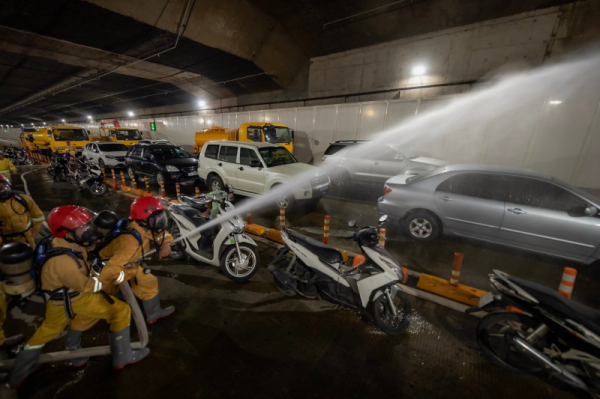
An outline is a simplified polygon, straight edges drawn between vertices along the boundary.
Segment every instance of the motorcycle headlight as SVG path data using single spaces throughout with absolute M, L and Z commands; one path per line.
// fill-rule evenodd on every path
M 170 172 L 179 172 L 179 169 L 176 167 L 172 165 L 167 165 L 166 168 L 167 171 Z
M 404 280 L 404 276 L 401 269 L 399 267 L 395 266 L 392 269 L 397 276 L 400 281 L 402 281 Z

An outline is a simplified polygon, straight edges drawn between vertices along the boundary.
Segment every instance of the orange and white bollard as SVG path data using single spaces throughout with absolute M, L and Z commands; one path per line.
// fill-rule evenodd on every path
M 386 229 L 381 228 L 379 232 L 379 239 L 378 246 L 382 248 L 385 248 L 386 233 Z
M 460 273 L 464 256 L 462 253 L 455 253 L 454 255 L 454 259 L 452 267 L 452 272 L 450 280 L 450 284 L 454 286 L 457 286 L 459 281 Z
M 285 228 L 285 207 L 281 206 L 280 207 L 280 230 L 286 229 Z
M 330 221 L 330 217 L 329 215 L 325 215 L 324 220 L 323 243 L 327 245 L 329 244 L 329 233 Z
M 577 271 L 576 269 L 568 267 L 567 266 L 564 270 L 560 285 L 559 284 L 558 293 L 568 298 L 571 298 L 576 277 Z
M 125 178 L 124 171 L 122 170 L 121 169 L 120 174 L 122 185 L 123 187 L 127 187 L 126 181 Z
M 247 219 L 246 218 L 247 225 L 251 225 L 252 223 L 252 221 L 251 212 L 249 208 L 246 215 Z M 250 202 L 250 200 L 246 200 L 246 201 L 247 206 Z
M 200 198 L 200 191 L 199 187 L 195 187 L 195 194 L 196 198 Z
M 148 194 L 151 194 L 151 191 L 148 177 L 144 177 L 145 187 L 146 185 L 146 190 Z
M 117 183 L 115 171 L 114 169 L 111 169 L 112 176 L 113 182 L 114 189 L 115 188 L 117 188 Z
M 130 178 L 132 183 L 132 186 L 134 190 L 138 190 L 136 178 L 134 173 L 133 175 L 129 175 Z
M 103 180 L 106 181 L 105 168 L 101 168 L 101 172 L 103 177 Z
M 179 198 L 181 194 L 180 193 L 180 183 L 178 182 L 176 182 L 176 199 L 180 199 Z
M 161 195 L 161 197 L 166 198 L 166 191 L 165 189 L 164 180 L 162 180 L 158 183 L 160 183 Z

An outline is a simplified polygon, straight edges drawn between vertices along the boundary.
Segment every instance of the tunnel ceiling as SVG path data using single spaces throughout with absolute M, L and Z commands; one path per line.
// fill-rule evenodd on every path
M 138 64 L 145 72 L 121 73 L 122 69 L 104 76 L 112 67 L 84 64 L 61 57 L 62 51 L 85 55 L 89 48 L 99 60 L 108 61 L 116 60 L 115 67 L 133 59 L 140 59 L 172 46 L 176 38 L 175 29 L 161 29 L 149 23 L 149 18 L 134 11 L 127 13 L 115 12 L 125 4 L 136 10 L 164 3 L 162 11 L 174 14 L 168 7 L 184 7 L 186 0 L 124 0 L 107 2 L 71 0 L 4 0 L 0 7 L 0 27 L 12 35 L 0 34 L 0 123 L 14 124 L 45 120 L 80 119 L 90 114 L 122 113 L 124 109 L 134 109 L 186 103 L 193 109 L 198 98 L 205 95 L 211 99 L 281 89 L 290 80 L 286 65 L 275 62 L 271 65 L 264 57 L 278 58 L 282 46 L 296 52 L 294 60 L 302 61 L 314 57 L 518 13 L 570 2 L 565 0 L 416 0 L 400 2 L 391 0 L 245 0 L 198 0 L 192 1 L 191 21 L 210 20 L 213 12 L 216 22 L 223 21 L 225 11 L 236 22 L 235 12 L 252 13 L 253 19 L 241 23 L 268 31 L 266 50 L 261 54 L 246 54 L 228 42 L 212 47 L 214 40 L 203 41 L 200 27 L 188 25 L 176 48 Z M 38 48 L 37 34 L 53 42 L 43 48 Z M 292 49 L 287 42 L 272 35 L 291 37 L 298 49 Z M 232 34 L 226 25 L 222 32 Z M 160 71 L 149 77 L 147 71 Z M 57 93 L 58 87 L 70 89 Z

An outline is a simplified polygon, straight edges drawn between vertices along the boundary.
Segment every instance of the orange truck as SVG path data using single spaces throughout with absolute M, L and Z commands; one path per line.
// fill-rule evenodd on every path
M 251 122 L 243 124 L 237 129 L 228 129 L 218 126 L 212 126 L 212 128 L 204 130 L 195 134 L 195 139 L 194 152 L 199 153 L 206 142 L 217 140 L 244 141 L 263 142 L 277 144 L 281 145 L 293 153 L 293 145 L 294 131 L 285 125 L 275 123 Z

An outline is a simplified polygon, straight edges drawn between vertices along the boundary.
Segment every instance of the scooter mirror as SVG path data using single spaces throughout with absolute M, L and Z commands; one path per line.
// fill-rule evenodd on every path
M 348 222 L 348 226 L 351 227 L 355 227 L 356 225 L 356 221 L 354 220 L 352 220 Z
M 389 215 L 382 215 L 379 220 L 379 224 L 381 224 L 385 222 L 387 220 L 388 216 Z

